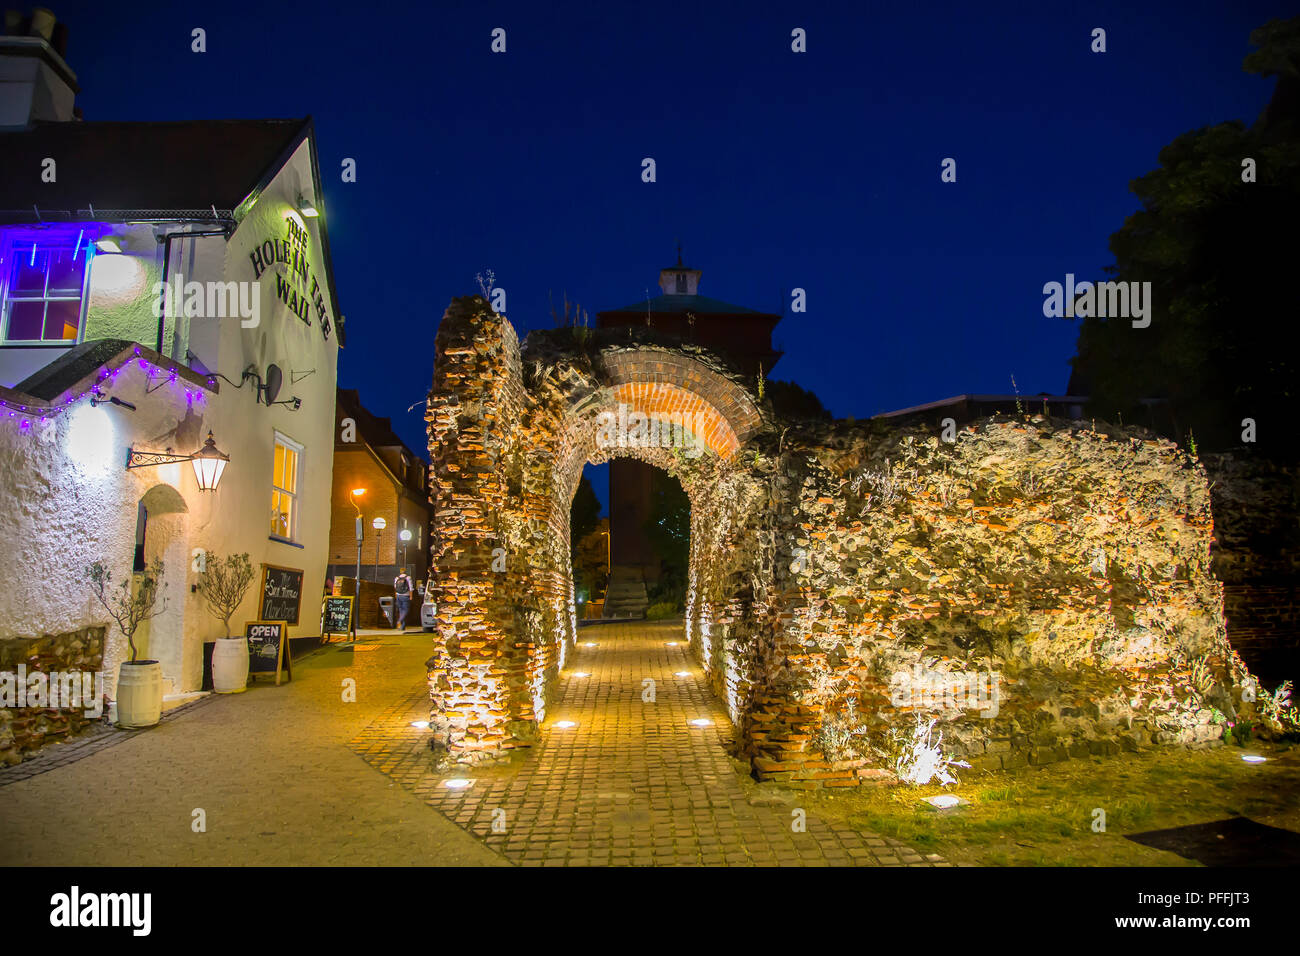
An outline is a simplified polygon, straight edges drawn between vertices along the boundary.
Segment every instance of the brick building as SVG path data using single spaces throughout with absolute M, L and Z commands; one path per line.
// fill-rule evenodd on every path
M 407 447 L 393 431 L 389 418 L 372 415 L 361 403 L 356 389 L 337 389 L 329 561 L 330 577 L 355 577 L 357 564 L 356 520 L 360 511 L 363 535 L 360 560 L 362 581 L 376 581 L 389 589 L 400 567 L 405 566 L 413 579 L 420 583 L 427 576 L 430 514 L 428 500 L 426 462 Z M 383 518 L 385 527 L 377 532 L 373 526 L 374 518 Z M 403 548 L 401 531 L 411 532 Z
M 660 294 L 643 302 L 597 313 L 598 328 L 649 327 L 656 332 L 715 351 L 729 360 L 748 381 L 755 381 L 760 373 L 767 377 L 783 353 L 772 347 L 771 334 L 781 315 L 761 312 L 700 295 L 698 289 L 702 271 L 684 266 L 679 248 L 677 265 L 660 270 Z M 643 528 L 652 511 L 653 467 L 634 459 L 622 458 L 610 462 L 609 485 L 612 561 L 622 587 L 634 591 L 641 587 L 641 578 L 650 583 L 659 579 L 659 560 Z

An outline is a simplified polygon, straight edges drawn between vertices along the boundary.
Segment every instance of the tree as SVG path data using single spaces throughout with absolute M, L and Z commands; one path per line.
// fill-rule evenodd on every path
M 112 582 L 112 576 L 103 563 L 98 561 L 87 568 L 86 573 L 90 581 L 92 593 L 117 624 L 128 643 L 131 663 L 136 661 L 138 653 L 134 643 L 134 635 L 141 624 L 165 609 L 165 600 L 161 606 L 157 605 L 163 569 L 161 558 L 154 558 L 141 574 L 139 586 L 133 590 L 131 577 L 125 577 L 115 586 Z
M 602 520 L 596 529 L 581 538 L 577 543 L 573 565 L 577 590 L 586 592 L 587 600 L 598 600 L 603 594 L 609 573 L 608 558 L 609 548 L 607 522 Z
M 832 416 L 815 394 L 791 381 L 771 380 L 766 383 L 766 392 L 770 397 L 773 409 L 778 416 L 789 419 L 806 419 L 831 420 Z
M 1159 152 L 1160 167 L 1131 183 L 1142 205 L 1109 240 L 1115 263 L 1106 270 L 1114 281 L 1151 283 L 1150 326 L 1136 329 L 1128 318 L 1081 320 L 1071 389 L 1089 393 L 1096 417 L 1147 423 L 1184 442 L 1193 431 L 1201 447 L 1217 449 L 1240 444 L 1243 418 L 1256 420 L 1260 450 L 1279 458 L 1293 456 L 1300 432 L 1293 401 L 1298 364 L 1289 343 L 1294 334 L 1294 227 L 1300 219 L 1300 20 L 1273 21 L 1250 35 L 1260 49 L 1245 58 L 1246 70 L 1279 77 L 1269 108 L 1252 127 L 1230 121 L 1183 134 Z M 1143 400 L 1162 400 L 1164 415 L 1148 419 Z M 1244 181 L 1246 159 L 1253 160 L 1255 182 Z
M 659 469 L 655 469 L 652 477 L 650 514 L 644 526 L 648 540 L 661 560 L 662 575 L 659 582 L 650 596 L 652 601 L 672 601 L 679 609 L 683 606 L 689 568 L 690 502 L 679 481 Z
M 209 610 L 224 626 L 227 640 L 231 637 L 229 619 L 239 608 L 253 580 L 254 572 L 247 553 L 229 555 L 219 561 L 214 552 L 206 551 L 205 556 L 205 570 L 197 584 L 198 589 L 206 601 Z
M 570 514 L 570 554 L 571 566 L 574 570 L 575 587 L 580 590 L 585 588 L 589 594 L 598 590 L 602 582 L 595 579 L 595 571 L 590 563 L 585 564 L 579 560 L 579 545 L 592 534 L 599 524 L 601 505 L 588 478 L 583 474 L 574 496 Z
M 601 505 L 588 478 L 584 475 L 580 480 L 571 506 L 570 525 L 570 533 L 571 551 L 576 548 L 577 543 L 597 528 L 600 516 Z

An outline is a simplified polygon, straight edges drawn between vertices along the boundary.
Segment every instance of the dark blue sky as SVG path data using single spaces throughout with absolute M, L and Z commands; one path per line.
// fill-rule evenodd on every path
M 503 4 L 474 2 L 398 5 L 373 3 L 175 4 L 58 3 L 55 11 L 70 29 L 68 58 L 84 89 L 78 101 L 90 121 L 314 116 L 338 292 L 349 335 L 339 375 L 415 449 L 425 447 L 421 402 L 429 386 L 436 326 L 450 297 L 477 292 L 475 273 L 492 267 L 519 331 L 549 326 L 548 291 L 578 300 L 592 313 L 641 300 L 682 239 L 688 264 L 704 270 L 701 293 L 785 316 L 773 336 L 786 355 L 772 375 L 811 387 L 837 416 L 863 417 L 964 392 L 1009 392 L 1013 373 L 1023 394 L 1065 390 L 1076 327 L 1042 315 L 1042 285 L 1070 273 L 1094 279 L 1111 259 L 1106 241 L 1136 206 L 1127 184 L 1156 165 L 1158 150 L 1183 131 L 1230 119 L 1255 120 L 1274 84 L 1241 71 L 1251 28 L 1294 12 L 1289 3 L 906 4 L 901 11 L 848 2 L 810 13 L 796 3 Z M 789 314 L 792 287 L 807 289 L 808 312 Z M 189 52 L 193 27 L 207 29 L 208 53 Z M 1092 28 L 1107 29 L 1107 53 L 1089 52 Z M 790 52 L 792 28 L 807 29 L 808 53 Z M 357 159 L 358 183 L 340 182 L 342 158 Z M 957 159 L 957 183 L 940 183 L 940 161 Z M 489 51 L 494 27 L 507 29 L 507 53 Z M 658 182 L 641 183 L 641 159 L 656 159 Z

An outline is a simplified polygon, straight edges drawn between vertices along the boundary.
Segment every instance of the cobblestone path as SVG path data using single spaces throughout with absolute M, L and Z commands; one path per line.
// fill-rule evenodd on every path
M 949 865 L 937 855 L 924 856 L 897 841 L 826 823 L 800 810 L 797 792 L 747 786 L 728 754 L 732 726 L 682 641 L 680 624 L 638 622 L 581 628 L 577 653 L 562 672 L 559 699 L 547 715 L 539 743 L 507 765 L 454 772 L 435 772 L 424 729 L 413 725 L 429 716 L 423 683 L 352 741 L 352 748 L 371 764 L 511 861 L 526 865 Z M 465 789 L 450 789 L 445 782 L 458 774 L 473 782 Z

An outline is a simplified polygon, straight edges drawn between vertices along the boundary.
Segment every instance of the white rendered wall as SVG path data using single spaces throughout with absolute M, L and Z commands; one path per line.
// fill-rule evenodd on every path
M 312 309 L 310 327 L 277 302 L 273 277 L 263 274 L 260 321 L 258 328 L 241 328 L 239 318 L 190 320 L 188 335 L 220 355 L 219 371 L 237 383 L 250 364 L 261 373 L 273 362 L 285 371 L 281 399 L 301 398 L 301 408 L 258 405 L 252 381 L 238 389 L 220 380 L 217 395 L 181 380 L 145 392 L 165 379 L 132 363 L 102 390 L 137 406 L 135 411 L 112 405 L 93 407 L 87 399 L 24 432 L 13 418 L 0 419 L 0 609 L 0 637 L 31 636 L 108 623 L 107 616 L 89 595 L 84 570 L 93 560 L 105 561 L 117 576 L 131 572 L 138 504 L 147 494 L 154 508 L 146 540 L 149 554 L 163 557 L 167 610 L 148 626 L 141 655 L 161 661 L 170 693 L 197 689 L 201 684 L 203 643 L 224 634 L 191 587 L 198 579 L 189 559 L 195 547 L 223 554 L 247 552 L 256 568 L 263 562 L 304 569 L 303 617 L 290 636 L 317 635 L 319 600 L 327 567 L 338 330 L 325 339 Z M 87 335 L 133 339 L 153 348 L 156 336 L 152 289 L 161 271 L 161 248 L 127 235 L 128 256 L 99 255 L 93 263 Z M 253 278 L 248 253 L 268 236 L 284 236 L 284 220 L 300 193 L 322 206 L 312 187 L 309 146 L 304 143 L 253 207 L 224 248 L 224 279 L 244 282 Z M 304 446 L 299 475 L 297 546 L 269 539 L 274 432 L 278 430 Z M 199 492 L 190 464 L 125 470 L 127 447 L 192 453 L 210 430 L 231 459 L 217 492 Z M 318 274 L 332 324 L 339 322 L 324 279 L 317 220 L 306 219 L 312 271 Z M 126 645 L 114 626 L 104 664 L 111 695 Z M 257 580 L 231 624 L 236 633 L 255 615 Z M 213 273 L 212 241 L 200 240 L 176 244 L 201 246 L 195 260 Z

